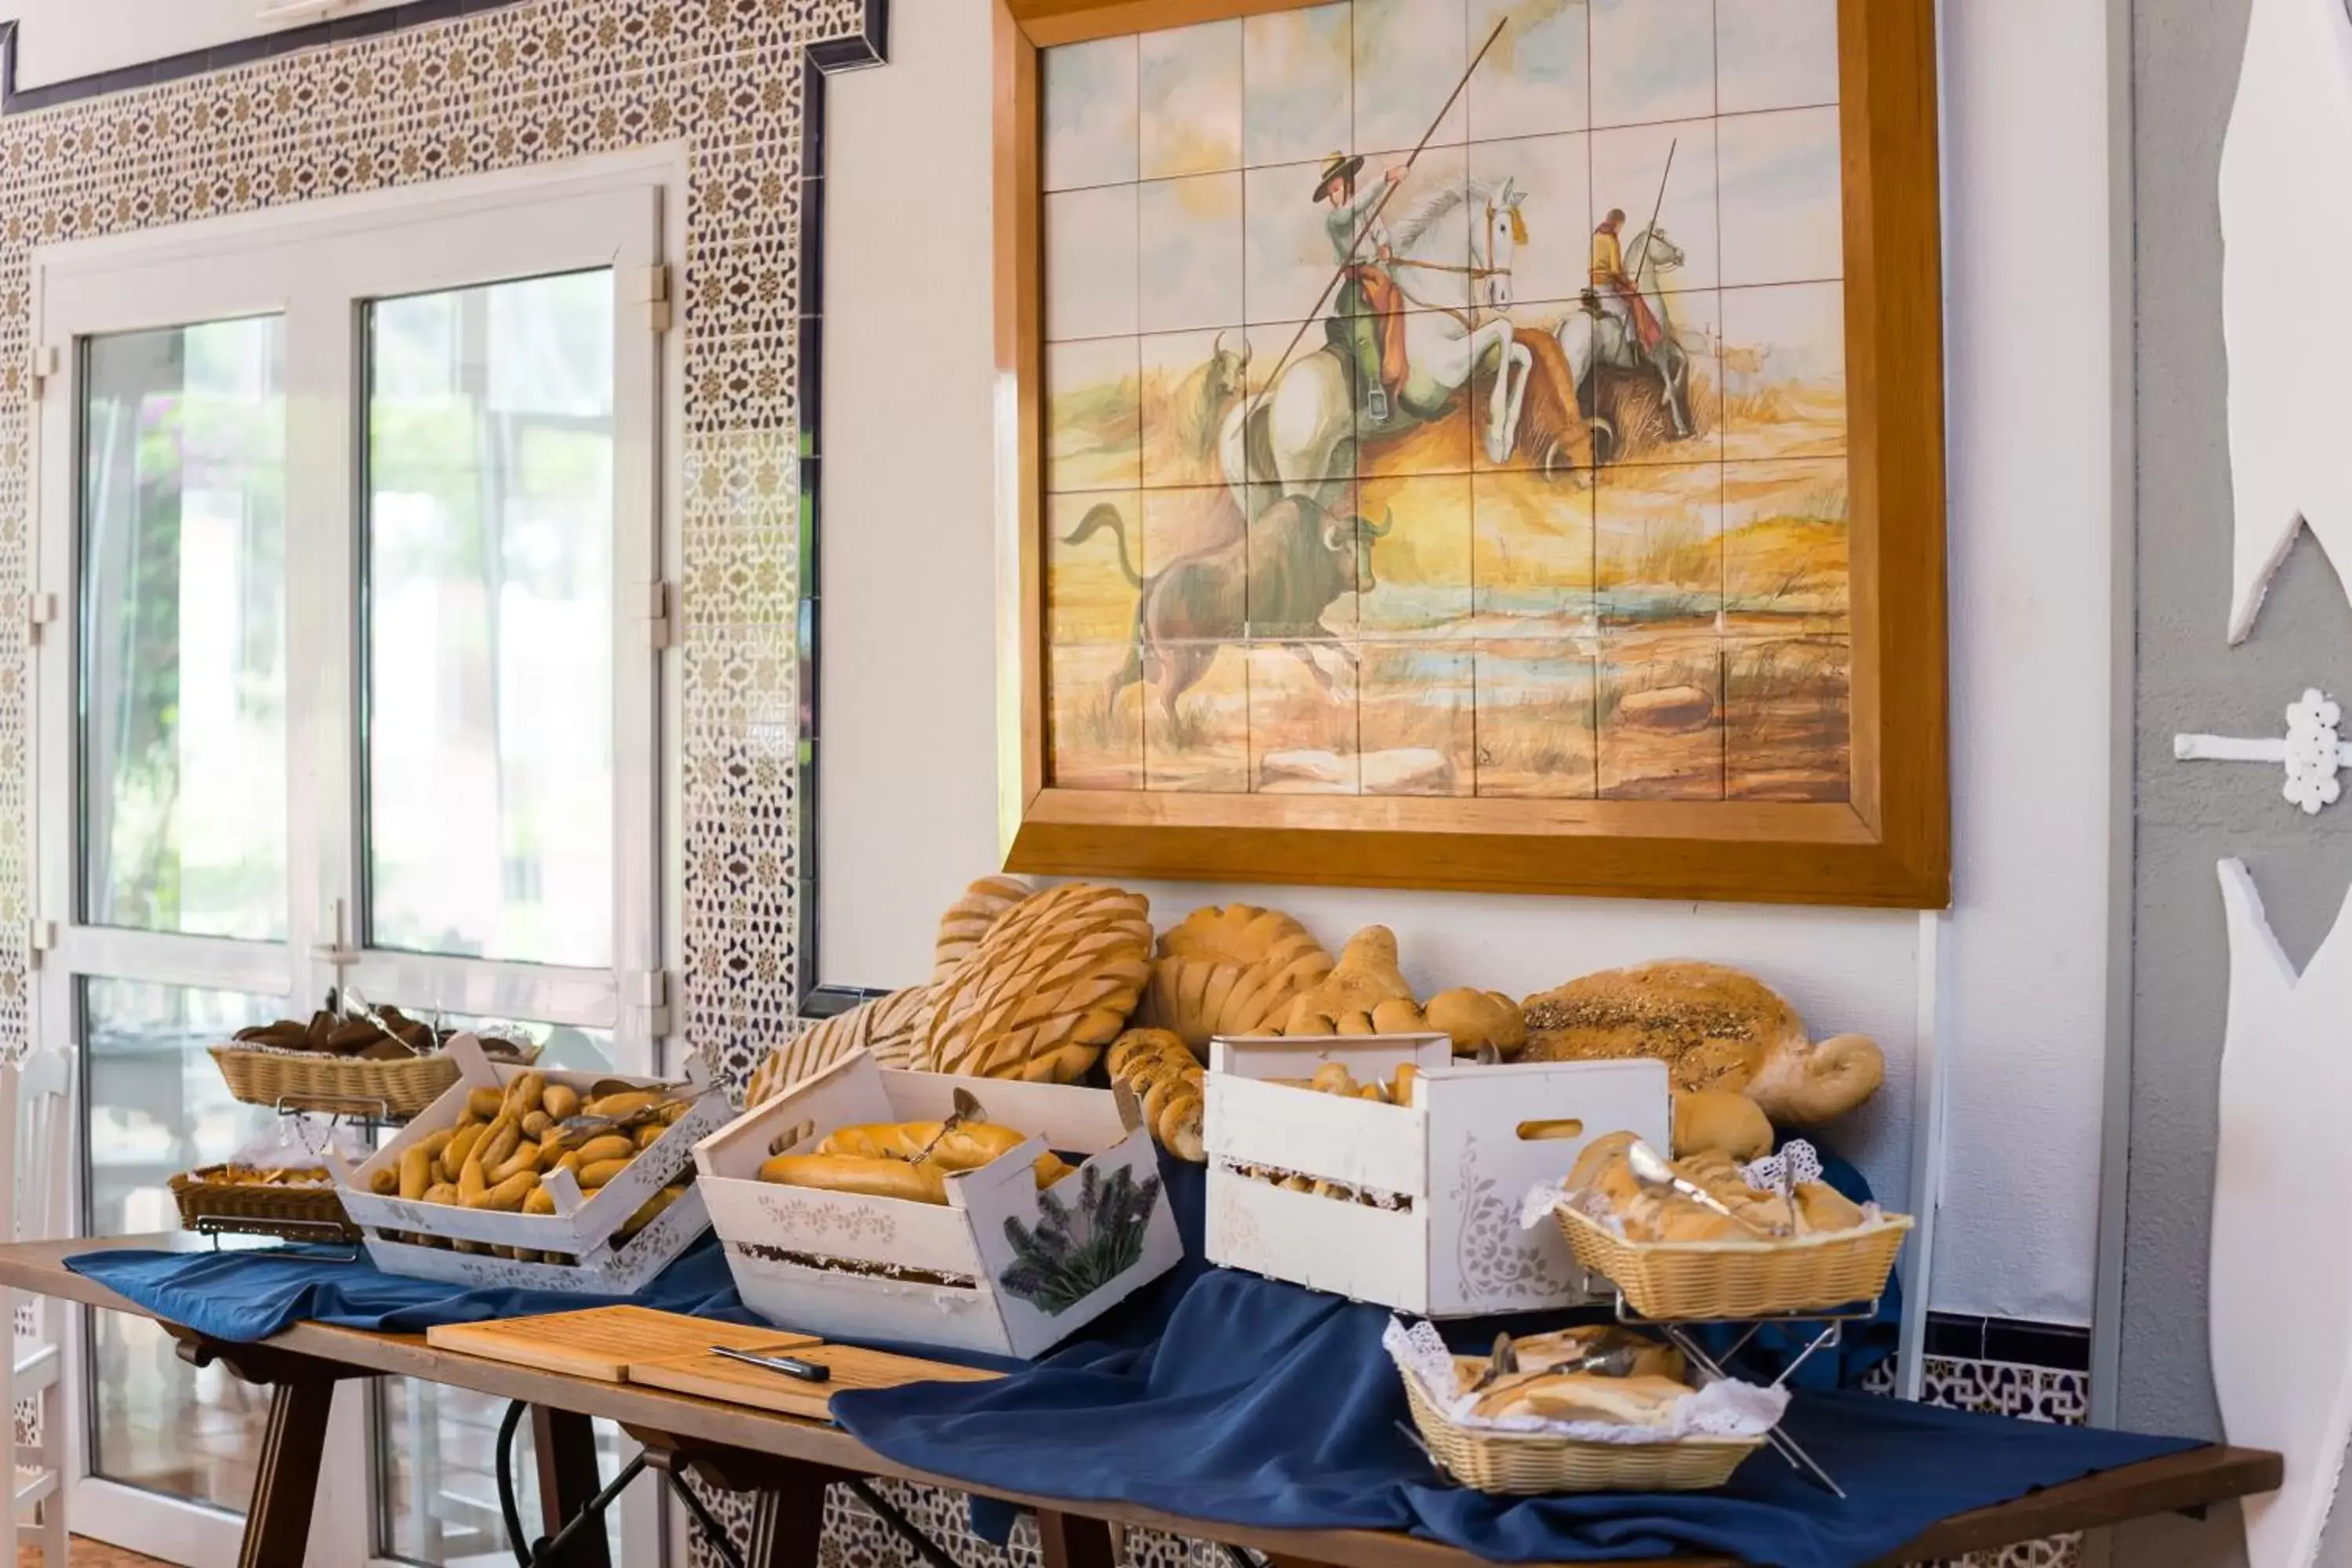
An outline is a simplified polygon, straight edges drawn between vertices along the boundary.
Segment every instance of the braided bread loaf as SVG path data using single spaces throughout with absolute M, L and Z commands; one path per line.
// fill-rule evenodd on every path
M 935 946 L 934 981 L 947 979 L 1006 911 L 1034 895 L 1034 889 L 1023 879 L 1008 876 L 989 876 L 970 883 L 963 897 L 947 910 L 940 922 Z
M 975 880 L 941 918 L 935 943 L 935 971 L 930 983 L 889 994 L 814 1026 L 769 1051 L 755 1071 L 747 1092 L 746 1105 L 755 1105 L 861 1049 L 872 1049 L 880 1066 L 900 1068 L 916 1067 L 930 1028 L 940 987 L 1003 913 L 1032 895 L 1030 885 L 1013 877 L 992 876 Z
M 1052 1082 L 1074 1082 L 1085 1074 L 1124 1026 L 1149 977 L 1152 936 L 1146 898 L 1110 888 L 1080 883 L 1059 886 L 1014 905 L 991 928 L 952 974 L 940 984 L 940 996 L 920 1067 L 929 1071 Z
M 1213 1035 L 1238 1036 L 1275 1032 L 1286 1019 L 1295 997 L 1328 977 L 1335 961 L 1297 921 L 1286 914 L 1244 904 L 1198 909 L 1162 936 L 1150 983 L 1138 1015 L 1139 1023 L 1173 1032 L 1197 1053 Z
M 787 1041 L 771 1048 L 751 1079 L 745 1103 L 755 1106 L 860 1049 L 871 1049 L 881 1067 L 912 1067 L 930 1024 L 939 989 L 935 984 L 907 988 L 869 1001 L 851 1010 L 817 1023 Z

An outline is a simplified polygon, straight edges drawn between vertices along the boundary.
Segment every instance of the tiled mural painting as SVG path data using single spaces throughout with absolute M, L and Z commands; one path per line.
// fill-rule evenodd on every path
M 1399 794 L 1606 798 L 1844 800 L 1849 770 L 1846 423 L 1837 25 L 1835 0 L 1360 0 L 1053 47 L 1043 58 L 1048 691 L 1055 782 L 1090 790 Z

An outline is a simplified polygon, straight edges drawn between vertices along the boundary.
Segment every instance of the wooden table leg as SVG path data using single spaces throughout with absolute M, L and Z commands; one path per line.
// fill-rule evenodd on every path
M 602 1486 L 592 1419 L 586 1415 L 535 1406 L 530 1409 L 532 1450 L 538 1479 L 543 1534 L 551 1539 L 601 1491 Z M 568 1568 L 610 1568 L 609 1539 L 602 1523 L 577 1532 L 566 1547 L 563 1559 Z
M 275 1384 L 239 1557 L 240 1568 L 302 1568 L 325 1446 L 334 1385 L 331 1381 L 299 1379 Z
M 1043 1568 L 1116 1568 L 1118 1553 L 1109 1524 L 1102 1520 L 1074 1516 L 1039 1509 L 1036 1517 L 1042 1549 Z
M 784 1479 L 782 1484 L 766 1487 L 756 1492 L 751 1533 L 746 1561 L 748 1568 L 814 1568 L 817 1564 L 825 1509 L 826 1479 L 824 1473 L 812 1468 L 806 1474 Z

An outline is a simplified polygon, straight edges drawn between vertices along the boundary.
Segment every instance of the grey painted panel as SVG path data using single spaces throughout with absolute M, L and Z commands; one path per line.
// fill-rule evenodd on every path
M 2352 806 L 2305 817 L 2280 799 L 2281 770 L 2267 765 L 2175 762 L 2170 739 L 2183 730 L 2263 736 L 2284 734 L 2283 708 L 2308 685 L 2344 689 L 2352 614 L 2333 566 L 2306 535 L 2279 574 L 2251 640 L 2233 650 L 2224 641 L 2231 570 L 2231 519 L 2216 180 L 2250 0 L 2135 0 L 2133 13 L 2137 446 L 2137 644 L 2132 1077 L 2117 1413 L 2127 1426 L 2219 1436 L 2206 1343 L 2207 1259 L 2218 1068 L 2226 1014 L 2228 956 L 2214 864 L 2231 856 L 2248 862 L 2282 944 L 2300 965 L 2331 927 L 2352 878 Z M 2206 1527 L 2169 1520 L 2117 1532 L 2116 1561 L 2200 1567 L 2242 1562 L 2234 1512 L 2220 1510 Z M 2315 150 L 2315 160 L 2335 162 L 2352 150 Z

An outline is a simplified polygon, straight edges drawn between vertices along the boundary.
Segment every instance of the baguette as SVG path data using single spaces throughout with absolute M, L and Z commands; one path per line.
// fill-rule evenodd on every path
M 939 1205 L 946 1204 L 945 1173 L 934 1163 L 915 1164 L 900 1159 L 821 1153 L 807 1155 L 781 1155 L 769 1159 L 759 1170 L 760 1180 L 773 1184 Z
M 1026 1142 L 1027 1135 L 1013 1129 L 989 1123 L 967 1123 L 943 1134 L 939 1121 L 855 1125 L 836 1130 L 820 1143 L 815 1153 L 910 1161 L 921 1157 L 925 1163 L 953 1172 L 979 1169 Z

